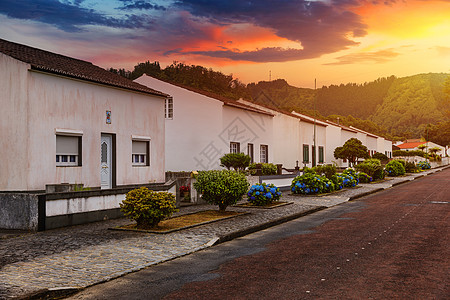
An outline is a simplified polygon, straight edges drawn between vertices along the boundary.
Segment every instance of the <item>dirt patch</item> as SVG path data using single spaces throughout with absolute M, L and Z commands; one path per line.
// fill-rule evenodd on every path
M 137 228 L 135 224 L 130 224 L 113 228 L 110 229 L 117 230 L 125 230 L 142 232 L 155 233 L 168 233 L 176 231 L 206 224 L 213 222 L 231 218 L 241 215 L 249 214 L 245 212 L 227 211 L 208 210 L 206 211 L 202 211 L 190 214 L 183 215 L 167 219 L 160 222 L 156 227 L 148 228 Z

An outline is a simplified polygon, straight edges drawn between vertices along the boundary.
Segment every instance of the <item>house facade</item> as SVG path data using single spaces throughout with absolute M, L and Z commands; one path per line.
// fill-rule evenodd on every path
M 145 184 L 155 182 L 164 182 L 164 163 L 165 139 L 164 104 L 165 94 L 130 81 L 87 62 L 0 39 L 0 130 L 1 134 L 0 145 L 1 152 L 0 159 L 0 191 L 41 191 L 46 189 L 46 185 L 55 185 L 64 183 L 78 184 L 95 189 L 105 189 L 136 184 Z
M 432 142 L 428 141 L 413 140 L 411 141 L 406 141 L 401 144 L 397 145 L 397 147 L 401 150 L 408 151 L 421 150 L 421 147 L 424 152 L 428 152 L 427 151 L 432 148 L 440 149 L 435 153 L 438 155 L 442 157 L 446 157 L 446 148 L 442 146 Z
M 160 80 L 147 75 L 144 75 L 134 81 L 143 85 L 159 90 L 170 95 L 166 100 L 166 144 L 165 151 L 166 171 L 186 171 L 220 169 L 220 157 L 227 153 L 242 153 L 249 154 L 254 162 L 273 162 L 273 114 L 236 101 L 225 98 L 215 94 Z

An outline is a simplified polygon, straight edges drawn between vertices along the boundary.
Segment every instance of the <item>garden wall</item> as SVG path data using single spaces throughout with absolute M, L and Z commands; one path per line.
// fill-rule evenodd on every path
M 125 198 L 127 192 L 133 189 L 141 186 L 145 186 L 154 191 L 167 191 L 177 195 L 177 187 L 175 181 L 170 181 L 164 184 L 151 184 L 125 187 L 112 189 L 70 192 L 52 193 L 34 194 L 4 193 L 0 194 L 0 204 L 2 208 L 0 211 L 0 228 L 7 229 L 17 229 L 35 231 L 75 225 L 121 217 L 124 215 L 120 210 L 120 204 Z

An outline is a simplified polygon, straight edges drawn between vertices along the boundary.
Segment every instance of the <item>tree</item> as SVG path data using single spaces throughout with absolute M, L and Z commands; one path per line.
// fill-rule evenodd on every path
M 243 153 L 230 153 L 226 154 L 220 158 L 221 166 L 225 167 L 229 170 L 231 167 L 235 170 L 238 171 L 242 171 L 249 166 L 251 160 L 250 156 Z
M 352 165 L 356 162 L 358 158 L 368 158 L 369 156 L 367 147 L 363 145 L 361 141 L 355 138 L 350 138 L 352 139 L 347 140 L 343 146 L 341 147 L 337 147 L 334 151 L 334 157 L 338 159 L 347 159 L 351 164 Z

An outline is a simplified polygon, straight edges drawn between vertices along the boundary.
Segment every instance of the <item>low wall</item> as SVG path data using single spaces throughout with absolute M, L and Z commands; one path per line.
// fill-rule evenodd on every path
M 125 198 L 127 192 L 139 186 L 126 187 L 102 190 L 55 193 L 35 194 L 26 194 L 8 193 L 0 194 L 0 204 L 2 208 L 0 211 L 0 228 L 9 229 L 17 229 L 37 231 L 81 224 L 108 219 L 122 217 L 123 213 L 120 210 L 120 204 Z M 142 185 L 156 191 L 167 191 L 176 195 L 177 191 L 176 181 L 171 181 L 164 184 L 158 184 Z
M 39 196 L 35 194 L 15 193 L 5 193 L 0 195 L 0 228 L 7 229 L 11 229 L 28 230 L 32 231 L 37 230 L 38 224 Z

